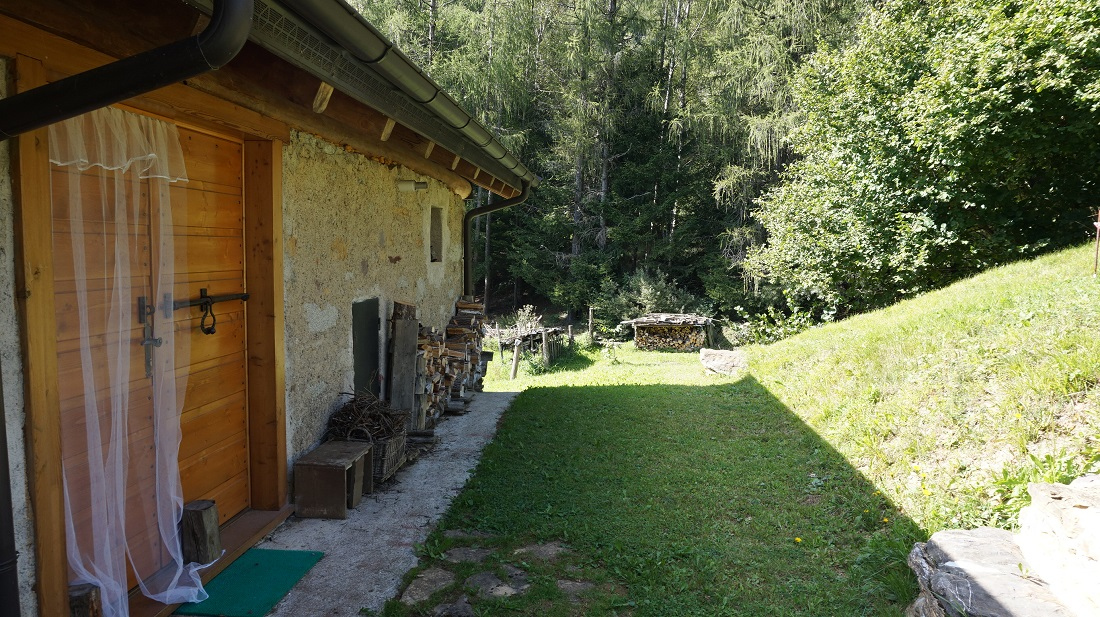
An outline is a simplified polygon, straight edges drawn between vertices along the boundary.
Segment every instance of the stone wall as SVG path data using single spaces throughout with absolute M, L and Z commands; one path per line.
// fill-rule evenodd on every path
M 36 598 L 33 590 L 34 570 L 33 529 L 30 515 L 24 433 L 25 414 L 23 397 L 24 391 L 18 326 L 14 296 L 13 208 L 11 151 L 9 142 L 0 142 L 0 375 L 3 391 L 3 412 L 5 417 L 15 523 L 22 616 L 30 617 L 37 614 Z M 6 95 L 10 73 L 11 62 L 0 57 L 0 98 Z
M 327 419 L 345 393 L 353 389 L 351 311 L 353 302 L 378 296 L 385 324 L 395 301 L 416 305 L 421 323 L 442 328 L 453 312 L 454 302 L 461 293 L 461 239 L 462 201 L 443 184 L 398 166 L 387 166 L 307 134 L 295 133 L 284 152 L 284 238 L 287 418 L 287 450 L 292 461 L 321 439 Z M 442 261 L 430 262 L 430 227 L 432 207 L 443 208 Z M 427 191 L 397 192 L 398 180 L 428 181 Z

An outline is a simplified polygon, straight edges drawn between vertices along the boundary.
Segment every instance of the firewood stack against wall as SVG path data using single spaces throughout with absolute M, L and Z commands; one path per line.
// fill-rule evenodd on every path
M 432 427 L 444 413 L 464 413 L 469 399 L 469 392 L 481 390 L 485 367 L 481 360 L 483 337 L 483 326 L 485 319 L 483 305 L 475 299 L 457 301 L 454 315 L 443 332 L 422 326 L 419 334 L 418 347 L 416 396 L 418 405 L 424 409 L 428 428 Z

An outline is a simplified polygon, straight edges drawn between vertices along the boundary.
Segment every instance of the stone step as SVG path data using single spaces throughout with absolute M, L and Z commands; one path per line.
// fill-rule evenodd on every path
M 1032 504 L 1021 511 L 1019 536 L 1001 529 L 948 530 L 937 532 L 925 543 L 917 543 L 909 555 L 909 566 L 916 572 L 922 593 L 905 614 L 909 617 L 1083 617 L 1100 615 L 1100 499 L 1100 476 L 1085 476 L 1069 484 L 1029 484 Z
M 921 587 L 924 610 L 920 612 L 908 611 L 915 617 L 938 617 L 942 615 L 957 617 L 1076 617 L 1050 590 L 1044 581 L 1032 575 L 1021 551 L 1009 531 L 984 527 L 971 530 L 947 530 L 934 533 L 927 543 L 918 543 L 910 553 L 908 563 L 916 574 Z
M 1100 615 L 1100 590 L 1097 585 L 1100 580 L 1100 476 L 1086 476 L 1075 480 L 1068 485 L 1035 483 L 1028 485 L 1032 504 L 1020 510 L 1020 532 L 1016 539 L 1027 562 L 1037 576 L 1048 582 L 1052 592 L 1077 615 Z

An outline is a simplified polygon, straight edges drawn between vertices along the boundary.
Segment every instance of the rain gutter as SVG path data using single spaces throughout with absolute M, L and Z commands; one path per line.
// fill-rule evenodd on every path
M 0 100 L 0 142 L 22 133 L 39 128 L 155 90 L 222 66 L 235 57 L 247 40 L 251 25 L 254 6 L 253 0 L 215 0 L 212 9 L 212 20 L 202 33 Z
M 321 80 L 360 103 L 376 110 L 509 186 L 519 189 L 525 181 L 536 187 L 540 179 L 503 147 L 498 140 L 387 40 L 379 31 L 343 0 L 257 0 L 250 40 L 281 59 Z M 185 0 L 189 4 L 209 14 L 212 0 Z
M 473 281 L 473 248 L 471 243 L 472 231 L 472 221 L 477 217 L 520 204 L 526 201 L 530 194 L 532 183 L 524 182 L 520 193 L 516 196 L 501 202 L 473 209 L 466 212 L 463 219 L 463 256 L 464 262 L 463 295 L 474 296 Z
M 353 8 L 343 0 L 279 0 L 357 59 L 398 89 L 412 102 L 428 110 L 449 129 L 477 148 L 472 152 L 465 147 L 466 159 L 503 180 L 513 180 L 509 183 L 518 188 L 518 183 L 527 182 L 537 184 L 539 179 L 501 144 L 484 126 L 479 123 Z M 439 143 L 458 154 L 455 147 L 457 143 Z M 424 135 L 431 139 L 437 139 L 438 135 Z

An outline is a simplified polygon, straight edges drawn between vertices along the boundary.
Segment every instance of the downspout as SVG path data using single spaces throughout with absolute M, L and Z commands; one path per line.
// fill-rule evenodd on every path
M 0 100 L 0 142 L 17 135 L 146 93 L 220 67 L 232 60 L 246 42 L 251 28 L 254 0 L 214 0 L 212 19 L 206 28 L 199 34 Z
M 524 181 L 519 195 L 501 202 L 488 205 L 470 210 L 465 213 L 463 221 L 463 253 L 464 264 L 463 295 L 470 296 L 474 295 L 473 274 L 473 253 L 471 228 L 473 219 L 483 215 L 520 204 L 526 201 L 530 194 L 532 183 Z
M 10 607 L 12 615 L 20 614 L 17 562 L 18 555 L 15 542 L 14 517 L 6 432 L 6 415 L 3 403 L 3 389 L 0 383 L 0 606 Z

